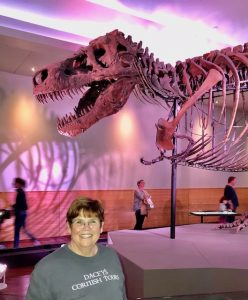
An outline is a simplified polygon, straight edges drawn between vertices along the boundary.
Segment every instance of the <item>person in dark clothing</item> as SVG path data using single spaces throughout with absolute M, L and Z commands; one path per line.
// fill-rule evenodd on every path
M 33 241 L 35 245 L 39 244 L 38 240 L 26 229 L 25 223 L 27 215 L 27 210 L 28 208 L 26 199 L 26 195 L 24 189 L 26 185 L 26 181 L 24 179 L 20 178 L 14 178 L 13 183 L 13 185 L 16 190 L 16 200 L 14 205 L 13 206 L 15 216 L 14 229 L 14 248 L 18 248 L 19 246 L 20 231 L 22 227 L 24 232 L 32 241 Z
M 225 199 L 231 200 L 232 204 L 232 211 L 235 212 L 236 212 L 238 205 L 239 207 L 239 202 L 238 197 L 234 188 L 234 187 L 236 183 L 236 177 L 232 176 L 231 175 L 228 179 L 228 184 L 225 186 L 224 191 L 224 195 Z M 235 219 L 235 216 L 228 216 L 228 222 L 232 223 Z

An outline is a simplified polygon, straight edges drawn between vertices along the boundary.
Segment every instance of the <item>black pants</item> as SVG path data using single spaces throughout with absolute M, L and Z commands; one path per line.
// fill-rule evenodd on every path
M 141 213 L 140 209 L 138 210 L 136 210 L 135 213 L 136 219 L 136 223 L 134 227 L 134 230 L 142 230 L 143 223 L 145 218 L 145 215 L 141 215 Z
M 26 229 L 25 225 L 26 215 L 27 217 L 26 211 L 18 211 L 20 212 L 16 212 L 15 218 L 14 231 L 14 248 L 18 248 L 19 247 L 19 243 L 20 231 L 22 227 L 24 232 L 32 241 L 34 241 L 37 239 Z
M 235 220 L 235 216 L 227 216 L 227 222 L 230 223 L 234 222 Z M 237 207 L 234 207 L 232 211 L 235 212 L 236 212 Z

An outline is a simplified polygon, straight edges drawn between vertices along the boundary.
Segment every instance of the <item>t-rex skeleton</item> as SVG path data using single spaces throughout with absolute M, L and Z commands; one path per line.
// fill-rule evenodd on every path
M 181 164 L 215 170 L 230 171 L 248 171 L 248 149 L 247 140 L 248 124 L 246 118 L 245 93 L 248 89 L 248 42 L 243 46 L 214 51 L 182 62 L 178 61 L 174 67 L 170 64 L 165 64 L 154 57 L 153 53 L 149 54 L 149 48 L 142 49 L 142 42 L 137 43 L 133 42 L 131 36 L 126 36 L 117 30 L 113 31 L 90 42 L 88 46 L 80 48 L 78 52 L 72 57 L 43 69 L 33 77 L 34 94 L 39 102 L 47 102 L 48 99 L 59 100 L 65 95 L 84 93 L 73 113 L 58 120 L 58 131 L 62 134 L 69 136 L 74 136 L 83 132 L 104 117 L 117 113 L 125 104 L 132 91 L 140 99 L 164 107 L 167 116 L 158 120 L 157 125 L 156 145 L 160 151 L 160 156 L 150 162 L 142 161 L 146 163 L 154 163 L 165 158 L 176 161 Z M 183 149 L 179 154 L 165 156 L 166 152 L 174 148 L 173 138 L 177 139 Z M 232 96 L 231 107 L 227 104 Z

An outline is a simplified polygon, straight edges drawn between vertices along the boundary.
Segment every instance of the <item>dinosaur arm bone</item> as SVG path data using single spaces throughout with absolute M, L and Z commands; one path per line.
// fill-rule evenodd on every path
M 222 85 L 223 101 L 220 115 L 219 120 L 220 123 L 222 118 L 222 117 L 224 114 L 224 113 L 226 106 L 226 96 L 227 98 L 226 91 L 226 78 L 224 72 L 221 67 L 213 63 L 202 58 L 200 58 L 201 65 L 205 68 L 209 69 L 213 68 L 218 70 L 222 75 L 223 77 L 222 81 Z
M 207 77 L 203 83 L 200 87 L 184 104 L 181 109 L 178 113 L 176 117 L 172 122 L 174 126 L 175 127 L 176 127 L 187 110 L 192 106 L 193 106 L 198 99 L 207 92 L 220 81 L 224 78 L 223 77 L 221 73 L 215 69 L 211 69 L 208 74 Z
M 220 81 L 224 78 L 221 73 L 215 69 L 210 69 L 210 70 L 205 80 L 198 90 L 190 97 L 188 99 L 184 104 L 181 109 L 178 113 L 174 120 L 170 121 L 167 121 L 163 119 L 159 119 L 157 126 L 156 144 L 159 149 L 171 150 L 174 148 L 173 144 L 171 140 L 173 135 L 176 130 L 176 128 L 181 119 L 189 108 L 194 105 L 197 100 L 204 94 Z

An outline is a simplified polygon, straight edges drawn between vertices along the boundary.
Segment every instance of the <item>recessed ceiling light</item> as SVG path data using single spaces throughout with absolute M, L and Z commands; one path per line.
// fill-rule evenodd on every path
M 35 67 L 33 67 L 31 68 L 32 72 L 35 72 Z

